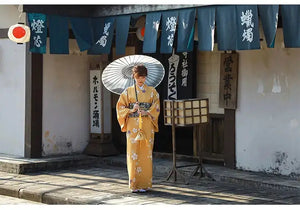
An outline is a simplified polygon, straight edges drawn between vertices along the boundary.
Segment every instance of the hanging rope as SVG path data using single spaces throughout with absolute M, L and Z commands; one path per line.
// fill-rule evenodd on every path
M 23 16 L 23 5 L 18 5 L 18 10 L 20 14 L 19 15 L 18 19 L 18 23 L 22 23 L 21 20 L 22 14 Z

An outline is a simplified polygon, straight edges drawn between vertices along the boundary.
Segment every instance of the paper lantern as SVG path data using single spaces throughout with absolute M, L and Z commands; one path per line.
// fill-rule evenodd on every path
M 209 104 L 208 99 L 185 99 L 183 100 L 164 100 L 164 124 L 167 125 L 172 125 L 172 117 L 174 117 L 174 122 L 176 126 L 190 126 L 198 124 L 208 123 L 209 117 Z
M 27 26 L 23 24 L 17 24 L 10 26 L 10 27 L 8 31 L 8 36 L 10 40 L 15 42 L 18 43 L 24 43 L 29 41 L 30 39 L 30 28 Z
M 145 30 L 145 26 L 141 27 L 139 27 L 136 32 L 136 34 L 139 40 L 144 41 Z M 157 35 L 157 39 L 158 39 L 160 35 L 160 31 L 158 31 Z
M 136 34 L 139 40 L 144 41 L 145 30 L 145 26 L 143 27 L 139 27 L 136 32 Z

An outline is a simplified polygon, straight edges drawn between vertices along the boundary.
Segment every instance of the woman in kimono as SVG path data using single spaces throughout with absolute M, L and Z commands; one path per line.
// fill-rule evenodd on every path
M 116 106 L 117 112 L 117 118 L 122 132 L 126 132 L 127 144 L 127 167 L 129 178 L 129 187 L 132 192 L 145 192 L 152 187 L 152 155 L 154 140 L 154 133 L 158 131 L 158 120 L 160 109 L 159 95 L 154 87 L 147 86 L 145 82 L 147 74 L 147 68 L 142 65 L 138 65 L 132 68 L 134 78 L 136 82 L 136 90 L 134 86 L 129 87 L 121 94 Z M 136 135 L 141 132 L 142 132 L 142 135 Z M 136 102 L 138 97 L 138 103 Z

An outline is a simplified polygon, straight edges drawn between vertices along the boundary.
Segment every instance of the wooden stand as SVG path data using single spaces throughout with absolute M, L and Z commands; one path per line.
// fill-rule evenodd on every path
M 208 172 L 203 165 L 201 150 L 201 142 L 198 142 L 198 163 L 194 166 L 197 166 L 191 174 L 189 178 L 189 180 L 194 176 L 198 174 L 200 175 L 199 178 L 207 176 L 209 178 L 214 181 L 216 180 L 208 173 Z M 197 136 L 197 131 L 196 133 L 197 129 L 198 131 L 199 125 L 195 125 L 194 128 L 193 134 L 194 138 Z
M 202 123 L 208 123 L 208 99 L 202 100 L 196 99 L 194 100 L 177 101 L 171 100 L 164 100 L 164 113 L 165 125 L 170 125 L 170 120 L 172 127 L 172 136 L 173 158 L 173 164 L 169 174 L 166 179 L 168 181 L 174 174 L 174 182 L 178 181 L 177 180 L 177 175 L 184 179 L 185 184 L 189 184 L 190 179 L 194 176 L 198 174 L 201 176 L 199 178 L 206 176 L 214 180 L 204 167 L 202 162 L 201 147 L 200 142 L 198 145 L 198 163 L 194 164 L 179 166 L 176 165 L 176 132 L 175 134 L 176 125 L 181 126 L 189 126 L 194 125 L 194 131 L 193 136 L 196 137 L 196 129 Z M 190 167 L 195 165 L 196 167 L 188 178 L 184 174 L 177 169 L 179 168 Z M 186 102 L 192 106 L 186 107 Z M 196 102 L 195 104 L 199 104 L 194 107 L 194 102 Z M 205 110 L 202 110 L 204 106 Z
M 176 141 L 175 124 L 174 107 L 174 102 L 173 100 L 171 104 L 172 114 L 172 138 L 173 154 L 173 165 L 171 170 L 166 180 L 169 180 L 172 175 L 174 174 L 174 182 L 178 181 L 177 180 L 177 174 L 183 178 L 185 181 L 185 176 L 180 172 L 176 169 L 178 168 L 176 165 Z M 186 184 L 188 184 L 187 181 Z

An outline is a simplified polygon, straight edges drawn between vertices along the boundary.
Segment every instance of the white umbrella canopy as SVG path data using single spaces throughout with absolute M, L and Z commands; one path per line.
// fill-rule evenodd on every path
M 143 65 L 148 69 L 148 74 L 145 82 L 147 86 L 157 87 L 163 79 L 165 72 L 163 65 L 157 60 L 149 56 L 141 55 L 129 55 L 131 56 L 126 56 L 118 59 L 109 64 L 104 70 L 102 76 L 102 80 L 103 84 L 108 90 L 112 92 L 120 95 L 126 88 L 131 86 L 134 84 L 134 80 L 132 76 L 132 68 L 136 65 Z

